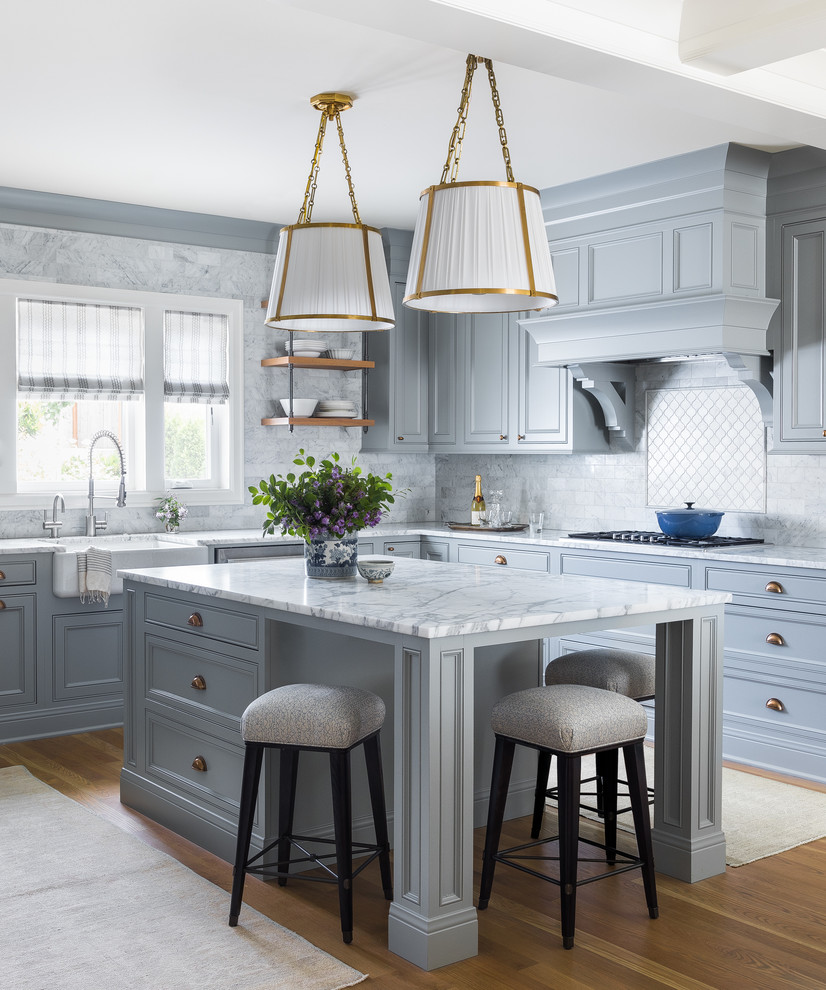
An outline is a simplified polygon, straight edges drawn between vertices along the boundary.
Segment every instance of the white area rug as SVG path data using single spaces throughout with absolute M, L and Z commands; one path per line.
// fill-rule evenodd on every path
M 729 866 L 741 866 L 826 836 L 826 794 L 724 767 L 722 779 L 722 825 L 726 838 L 726 861 Z M 653 747 L 645 746 L 646 768 L 649 784 L 654 780 Z M 629 812 L 618 819 L 619 827 L 633 833 L 632 816 Z M 594 774 L 593 757 L 583 759 L 582 777 L 586 778 Z M 555 782 L 555 760 L 552 764 L 551 785 Z M 554 829 L 555 822 L 545 822 L 545 830 Z M 623 760 L 620 755 L 620 777 L 624 776 Z M 549 808 L 555 820 L 555 806 L 549 802 Z M 589 785 L 582 790 L 594 790 Z M 587 818 L 597 818 L 588 813 Z M 592 797 L 587 803 L 594 804 Z
M 229 894 L 152 847 L 131 836 L 36 779 L 23 767 L 0 768 L 0 872 L 4 897 L 0 931 L 1 985 L 16 990 L 242 990 L 338 990 L 361 982 L 367 977 L 244 905 L 238 928 L 228 927 Z

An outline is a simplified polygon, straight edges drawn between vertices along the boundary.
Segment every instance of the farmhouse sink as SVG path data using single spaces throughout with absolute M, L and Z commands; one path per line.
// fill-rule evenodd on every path
M 207 547 L 186 545 L 161 536 L 140 534 L 136 535 L 81 537 L 67 537 L 44 541 L 55 550 L 53 561 L 53 592 L 57 598 L 80 598 L 77 562 L 78 555 L 90 547 L 109 550 L 112 555 L 112 575 L 109 594 L 122 594 L 123 582 L 118 575 L 118 570 L 172 565 L 207 563 L 209 559 Z

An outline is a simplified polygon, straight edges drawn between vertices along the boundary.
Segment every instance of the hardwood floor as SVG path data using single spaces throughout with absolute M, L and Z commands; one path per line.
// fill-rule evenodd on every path
M 478 957 L 427 974 L 386 950 L 386 905 L 379 886 L 377 864 L 372 865 L 355 883 L 355 932 L 352 946 L 341 943 L 336 893 L 324 885 L 294 883 L 283 888 L 248 879 L 244 903 L 298 933 L 331 954 L 371 976 L 367 984 L 389 990 L 513 990 L 645 990 L 664 987 L 680 990 L 818 990 L 826 989 L 826 843 L 826 838 L 690 886 L 658 875 L 660 919 L 649 921 L 640 880 L 635 873 L 579 888 L 576 945 L 570 952 L 561 949 L 557 889 L 513 870 L 497 875 L 489 908 L 479 916 L 480 950 Z M 231 866 L 120 804 L 118 781 L 122 750 L 119 729 L 0 746 L 0 766 L 24 765 L 37 777 L 228 891 L 231 881 Z M 505 840 L 514 844 L 527 834 L 526 820 L 506 824 Z M 476 864 L 480 860 L 483 830 L 476 830 Z

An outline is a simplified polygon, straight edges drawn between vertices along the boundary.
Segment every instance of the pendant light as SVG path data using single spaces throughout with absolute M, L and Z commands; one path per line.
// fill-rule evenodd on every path
M 346 94 L 322 93 L 311 98 L 311 105 L 321 111 L 321 120 L 303 202 L 297 223 L 281 228 L 272 285 L 265 322 L 268 326 L 290 331 L 331 332 L 383 330 L 395 326 L 395 317 L 380 230 L 360 223 L 340 117 L 341 112 L 351 107 L 354 98 Z M 332 120 L 336 123 L 354 219 L 353 223 L 311 223 L 326 124 Z
M 491 60 L 468 54 L 458 119 L 450 138 L 448 154 L 439 185 L 429 186 L 421 195 L 412 248 L 404 303 L 411 308 L 448 313 L 487 313 L 545 309 L 556 304 L 558 300 L 538 189 L 514 181 L 502 112 Z M 457 181 L 474 71 L 481 62 L 487 70 L 505 165 L 506 181 Z

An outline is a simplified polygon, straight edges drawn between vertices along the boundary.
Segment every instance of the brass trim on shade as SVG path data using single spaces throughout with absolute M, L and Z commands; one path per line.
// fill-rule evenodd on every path
M 381 236 L 381 229 L 361 223 L 339 222 L 313 222 L 309 223 L 299 223 L 282 226 L 281 231 L 285 230 L 290 231 L 297 229 L 305 229 L 309 227 L 317 228 L 321 227 L 328 228 L 354 228 L 377 233 Z
M 427 187 L 420 193 L 420 198 L 434 191 L 439 191 L 445 189 L 452 189 L 466 187 L 474 187 L 485 186 L 498 187 L 521 188 L 540 196 L 540 190 L 525 183 L 515 181 L 493 180 L 469 180 L 435 184 Z
M 367 286 L 371 309 L 371 320 L 377 320 L 376 305 L 372 275 L 372 268 L 368 240 L 368 229 L 362 224 L 362 247 L 364 260 L 365 274 L 367 282 Z
M 312 314 L 283 314 L 276 318 L 286 320 L 320 319 L 329 320 L 337 319 L 346 320 L 368 320 L 373 319 L 386 323 L 388 327 L 393 327 L 395 322 L 378 316 L 373 317 L 368 314 L 359 315 L 355 314 L 334 314 L 314 313 Z M 302 332 L 332 332 L 328 330 L 302 330 Z M 270 325 L 274 325 L 269 321 L 264 321 Z
M 422 285 L 424 274 L 427 251 L 429 245 L 433 211 L 434 196 L 430 194 L 435 187 L 431 187 L 427 192 L 428 198 L 428 205 L 421 251 L 417 276 L 417 288 L 414 298 L 422 298 Z M 407 297 L 404 297 L 403 302 L 407 302 Z
M 510 289 L 479 287 L 474 288 L 440 289 L 416 293 L 406 296 L 404 301 L 415 298 L 423 298 L 436 295 L 467 294 L 476 294 L 480 295 L 489 294 L 524 295 L 535 295 L 558 300 L 557 296 L 551 293 L 545 292 L 532 291 L 529 289 Z
M 519 210 L 523 239 L 530 293 L 531 294 L 535 293 L 535 283 L 533 263 L 528 226 L 524 194 L 524 185 L 518 182 L 517 187 L 517 194 L 519 205 Z M 536 293 L 538 295 L 542 295 L 542 293 Z

